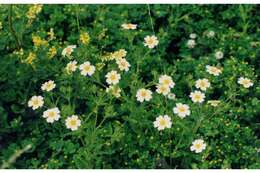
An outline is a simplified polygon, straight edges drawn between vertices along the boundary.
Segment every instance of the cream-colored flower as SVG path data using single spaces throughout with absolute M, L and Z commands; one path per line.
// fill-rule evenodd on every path
M 216 59 L 222 59 L 224 55 L 222 51 L 218 51 L 214 53 L 216 54 L 215 55 Z
M 219 105 L 221 101 L 219 100 L 209 100 L 207 103 L 214 107 L 215 107 Z
M 91 65 L 89 61 L 87 61 L 85 62 L 79 66 L 79 68 L 81 71 L 81 75 L 86 76 L 88 75 L 89 76 L 93 75 L 95 71 L 95 66 Z
M 44 102 L 43 97 L 41 96 L 34 96 L 28 101 L 28 105 L 30 108 L 31 106 L 33 110 L 35 110 L 43 106 Z
M 253 86 L 253 82 L 249 79 L 244 77 L 240 77 L 238 80 L 238 83 L 242 85 L 244 86 L 242 87 L 248 88 L 252 86 Z
M 66 66 L 66 70 L 68 74 L 69 72 L 69 74 L 75 71 L 76 71 L 77 67 L 77 61 L 73 60 L 74 61 L 70 61 Z
M 160 84 L 159 83 L 156 87 L 156 89 L 157 87 L 156 92 L 160 94 L 167 95 L 170 91 L 170 89 L 168 85 Z
M 210 74 L 214 75 L 215 76 L 220 76 L 218 75 L 222 73 L 222 70 L 221 69 L 214 66 L 206 65 L 206 71 Z
M 196 139 L 198 140 L 194 140 L 192 143 L 192 146 L 190 148 L 191 151 L 195 151 L 195 153 L 199 153 L 206 149 L 206 144 L 203 139 Z
M 170 93 L 167 95 L 168 99 L 173 100 L 177 99 L 176 98 L 176 95 L 174 93 Z
M 62 56 L 66 56 L 70 57 L 72 53 L 76 47 L 76 45 L 71 45 L 67 46 L 67 47 L 63 49 L 62 54 Z
M 113 95 L 117 98 L 119 98 L 121 96 L 120 92 L 121 94 L 121 90 L 118 86 L 114 85 L 110 85 L 107 89 L 106 87 L 106 91 L 107 93 L 111 93 Z
M 161 75 L 159 78 L 159 83 L 167 86 L 170 88 L 172 88 L 176 85 L 175 84 L 170 76 L 166 75 Z
M 192 33 L 188 36 L 192 39 L 194 39 L 198 36 L 194 33 Z
M 72 130 L 73 131 L 77 130 L 81 125 L 81 121 L 78 117 L 77 115 L 73 115 L 69 117 L 65 120 L 65 123 L 67 128 Z
M 105 77 L 106 77 L 106 82 L 110 85 L 114 85 L 118 83 L 119 83 L 120 78 L 121 80 L 121 76 L 118 72 L 117 74 L 117 71 L 111 70 L 113 71 L 108 72 Z
M 134 30 L 137 28 L 137 24 L 125 23 L 121 25 L 122 28 L 126 30 L 131 30 L 129 29 Z
M 191 39 L 187 41 L 187 45 L 189 49 L 190 47 L 190 49 L 195 47 L 196 43 L 195 40 Z
M 53 80 L 50 80 L 48 81 L 43 84 L 42 83 L 41 90 L 43 91 L 47 91 L 48 92 L 52 90 L 56 87 L 56 85 Z
M 203 79 L 199 79 L 197 80 L 195 86 L 197 86 L 195 87 L 204 91 L 206 91 L 206 89 L 210 87 L 211 84 L 210 83 L 208 79 L 204 78 Z
M 208 39 L 209 38 L 213 38 L 215 36 L 215 32 L 213 31 L 209 31 L 207 34 Z
M 49 123 L 53 123 L 54 121 L 58 121 L 60 118 L 60 111 L 56 106 L 55 108 L 49 109 L 43 112 L 43 117 L 47 119 L 45 120 Z
M 205 98 L 205 94 L 200 91 L 193 91 L 195 92 L 191 92 L 190 95 L 191 100 L 195 103 L 202 103 L 203 102 Z
M 190 109 L 188 105 L 180 103 L 177 103 L 175 107 L 173 108 L 173 112 L 179 116 L 181 118 L 183 118 L 190 115 L 191 111 L 190 113 Z
M 152 92 L 148 89 L 147 89 L 142 88 L 138 90 L 136 95 L 137 99 L 137 101 L 141 102 L 145 101 L 149 101 L 152 97 Z
M 128 61 L 124 58 L 119 58 L 121 59 L 116 59 L 116 62 L 120 70 L 123 71 L 124 70 L 125 71 L 129 71 L 129 67 L 131 66 Z
M 156 128 L 160 131 L 165 129 L 166 128 L 171 128 L 172 124 L 171 119 L 168 115 L 163 115 L 165 116 L 160 115 L 160 117 L 159 115 L 153 123 L 155 128 Z
M 153 36 L 146 36 L 144 39 L 144 45 L 151 49 L 158 45 L 159 43 L 159 42 L 156 36 L 152 35 Z

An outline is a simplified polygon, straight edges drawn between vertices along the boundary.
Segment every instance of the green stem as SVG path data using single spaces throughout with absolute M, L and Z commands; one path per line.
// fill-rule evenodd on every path
M 14 38 L 18 49 L 22 48 L 21 47 L 21 42 L 18 37 L 13 27 L 13 20 L 12 16 L 13 18 L 12 13 L 13 15 L 12 10 L 13 5 L 10 5 L 9 8 L 9 13 L 8 17 L 9 27 L 11 33 Z
M 148 4 L 147 4 L 149 16 L 152 29 L 154 36 L 155 34 L 152 18 L 151 15 L 150 5 Z

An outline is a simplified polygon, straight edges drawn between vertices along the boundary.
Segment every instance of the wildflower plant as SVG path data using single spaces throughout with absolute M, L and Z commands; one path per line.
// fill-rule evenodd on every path
M 258 125 L 260 108 L 259 95 L 259 43 L 257 39 L 258 27 L 256 11 L 257 5 L 233 5 L 227 6 L 213 5 L 77 5 L 0 5 L 0 29 L 0 49 L 2 53 L 0 63 L 0 128 L 0 162 L 3 168 L 170 168 L 259 168 L 259 132 Z

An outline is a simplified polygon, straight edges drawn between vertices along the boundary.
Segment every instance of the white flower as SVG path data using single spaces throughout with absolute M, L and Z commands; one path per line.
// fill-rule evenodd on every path
M 176 99 L 176 95 L 174 93 L 170 93 L 167 95 L 168 99 L 172 100 Z
M 160 131 L 165 129 L 166 128 L 171 128 L 172 124 L 171 119 L 168 115 L 163 115 L 165 116 L 160 115 L 160 117 L 159 115 L 153 123 L 155 128 L 156 128 Z
M 67 73 L 71 74 L 69 73 L 76 71 L 77 67 L 77 61 L 73 60 L 74 61 L 70 61 L 66 66 L 66 69 Z
M 31 106 L 33 110 L 35 110 L 43 106 L 44 103 L 43 98 L 42 96 L 34 96 L 28 101 L 28 105 L 30 108 Z
M 192 146 L 190 148 L 191 151 L 195 151 L 195 153 L 199 153 L 206 149 L 206 142 L 205 144 L 203 139 L 198 139 L 192 142 Z
M 183 118 L 190 115 L 190 113 L 191 113 L 188 105 L 180 103 L 178 103 L 177 102 L 176 107 L 173 108 L 173 112 L 179 116 L 181 118 Z
M 168 85 L 160 84 L 159 83 L 156 87 L 156 89 L 157 87 L 156 92 L 160 94 L 167 95 L 170 91 L 170 89 Z
M 208 79 L 204 78 L 203 79 L 199 79 L 197 80 L 195 86 L 197 86 L 195 87 L 204 91 L 206 91 L 206 89 L 210 87 L 211 84 L 210 83 Z
M 116 63 L 117 63 L 119 68 L 121 71 L 126 70 L 124 71 L 129 71 L 129 67 L 131 66 L 128 61 L 124 58 L 118 58 L 120 59 L 116 59 Z
M 218 75 L 222 73 L 222 70 L 219 68 L 212 66 L 206 65 L 206 71 L 210 74 L 211 74 L 215 76 L 220 76 Z
M 70 56 L 75 48 L 76 48 L 76 45 L 71 45 L 67 46 L 67 47 L 63 49 L 62 54 L 62 56 L 66 56 L 70 57 Z
M 161 75 L 159 78 L 159 83 L 167 86 L 170 88 L 172 88 L 176 85 L 175 84 L 170 76 L 166 75 Z
M 113 70 L 109 72 L 108 72 L 105 77 L 106 77 L 106 81 L 109 85 L 113 84 L 114 85 L 120 82 L 118 81 L 121 79 L 121 75 L 117 73 L 118 72 Z
M 89 75 L 88 76 L 94 75 L 93 74 L 95 71 L 95 66 L 91 65 L 89 61 L 87 61 L 85 62 L 79 66 L 79 68 L 81 71 L 81 75 L 85 76 Z
M 136 95 L 137 99 L 139 102 L 148 101 L 152 98 L 152 92 L 150 90 L 142 88 L 143 89 L 140 89 L 138 90 Z
M 43 91 L 47 91 L 48 92 L 54 89 L 56 85 L 53 80 L 50 80 L 48 81 L 43 84 L 42 83 L 41 90 Z
M 195 92 L 191 92 L 190 95 L 191 100 L 195 103 L 198 103 L 196 102 L 201 103 L 203 102 L 205 98 L 205 94 L 199 91 L 193 91 Z
M 65 123 L 67 128 L 72 130 L 73 131 L 77 130 L 79 126 L 80 128 L 81 124 L 81 121 L 78 117 L 77 115 L 73 115 L 69 117 L 65 120 Z
M 196 44 L 195 40 L 191 39 L 187 41 L 187 44 L 188 48 L 194 48 Z
M 248 88 L 252 86 L 253 86 L 253 82 L 249 79 L 247 78 L 241 77 L 238 79 L 238 83 L 242 85 L 244 86 L 242 87 Z
M 144 45 L 151 49 L 158 45 L 159 42 L 156 36 L 152 35 L 153 36 L 146 36 L 144 39 Z
M 213 38 L 215 36 L 215 32 L 213 31 L 209 31 L 207 34 L 208 39 L 209 38 Z
M 121 96 L 120 92 L 121 94 L 121 90 L 118 86 L 114 85 L 110 85 L 107 89 L 106 87 L 106 91 L 107 93 L 111 93 L 113 95 L 117 98 L 119 98 Z
M 122 28 L 126 30 L 131 30 L 129 29 L 134 30 L 137 28 L 137 24 L 125 23 L 121 25 Z
M 197 35 L 194 33 L 192 33 L 188 36 L 192 39 L 195 39 Z
M 60 118 L 60 111 L 56 106 L 55 108 L 49 109 L 43 112 L 43 117 L 47 119 L 45 120 L 49 123 L 53 123 L 54 121 L 58 121 Z
M 214 107 L 218 106 L 220 102 L 219 100 L 209 100 L 207 103 Z
M 214 53 L 216 54 L 215 55 L 216 59 L 222 59 L 224 55 L 222 51 L 218 51 Z

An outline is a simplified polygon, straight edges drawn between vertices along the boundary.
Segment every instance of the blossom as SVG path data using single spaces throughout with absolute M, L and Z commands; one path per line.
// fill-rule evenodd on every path
M 131 30 L 129 29 L 134 30 L 137 28 L 137 24 L 127 23 L 125 23 L 121 25 L 122 28 L 126 30 Z
M 172 88 L 176 85 L 175 84 L 170 76 L 166 75 L 161 75 L 159 78 L 159 83 L 167 86 L 170 88 Z
M 117 71 L 111 70 L 113 71 L 108 72 L 105 77 L 106 77 L 106 81 L 110 86 L 111 84 L 114 85 L 116 84 L 119 83 L 120 78 L 121 80 L 121 76 L 118 72 L 117 74 Z
M 48 92 L 54 89 L 56 85 L 53 80 L 50 80 L 42 84 L 41 89 L 43 91 L 47 91 Z
M 204 78 L 203 79 L 199 79 L 197 80 L 195 86 L 197 86 L 195 87 L 204 91 L 206 91 L 206 89 L 210 87 L 210 83 L 208 79 Z
M 215 32 L 213 31 L 209 31 L 207 34 L 208 39 L 209 38 L 213 38 L 215 36 Z
M 170 93 L 167 95 L 168 99 L 172 100 L 176 99 L 176 95 L 174 93 Z
M 152 92 L 148 89 L 147 89 L 142 88 L 138 90 L 136 95 L 137 99 L 137 101 L 141 102 L 145 101 L 149 101 L 152 97 Z
M 220 100 L 209 100 L 207 103 L 214 107 L 218 106 L 220 102 Z
M 91 65 L 89 61 L 87 61 L 85 62 L 79 66 L 79 68 L 81 71 L 81 75 L 85 76 L 89 75 L 88 76 L 94 75 L 93 74 L 95 71 L 95 66 Z
M 214 66 L 206 65 L 206 71 L 210 74 L 214 75 L 215 76 L 220 76 L 218 75 L 222 73 L 222 70 L 221 69 Z
M 120 92 L 121 94 L 121 90 L 118 86 L 114 85 L 110 85 L 107 89 L 106 87 L 106 91 L 107 93 L 111 93 L 113 95 L 117 98 L 119 98 L 121 96 Z
M 43 112 L 43 117 L 47 119 L 45 120 L 49 123 L 53 123 L 54 121 L 58 121 L 60 118 L 60 111 L 56 106 L 55 108 L 49 109 Z
M 67 73 L 71 74 L 69 73 L 76 71 L 77 67 L 77 61 L 73 60 L 74 61 L 70 61 L 66 66 L 66 69 Z
M 87 45 L 90 41 L 90 37 L 88 33 L 86 32 L 82 33 L 80 35 L 80 40 L 83 44 Z
M 116 62 L 118 66 L 121 71 L 126 70 L 124 71 L 129 71 L 129 67 L 131 66 L 128 61 L 124 58 L 119 58 L 121 59 L 116 59 Z
M 70 57 L 70 56 L 75 48 L 76 48 L 76 45 L 71 45 L 67 46 L 67 47 L 63 49 L 62 54 L 62 56 L 66 56 Z
M 77 130 L 79 126 L 80 128 L 81 124 L 81 121 L 78 117 L 77 115 L 73 115 L 71 116 L 67 118 L 66 117 L 65 123 L 67 128 L 72 130 L 73 131 Z
M 176 103 L 176 105 L 173 109 L 173 112 L 179 116 L 181 118 L 183 118 L 189 115 L 190 115 L 191 111 L 190 113 L 190 109 L 188 105 L 180 103 Z
M 189 48 L 194 48 L 196 44 L 195 40 L 191 39 L 190 38 L 187 42 L 188 49 Z
M 113 59 L 117 59 L 115 60 L 123 58 L 127 55 L 127 51 L 124 49 L 119 49 L 119 50 L 114 52 L 112 55 Z
M 156 92 L 160 94 L 167 95 L 170 91 L 170 89 L 168 85 L 160 84 L 159 84 L 155 87 L 157 87 Z
M 35 110 L 43 106 L 44 103 L 43 98 L 42 96 L 34 96 L 28 101 L 28 105 L 30 108 L 31 106 L 33 110 Z
M 190 148 L 191 151 L 195 151 L 195 153 L 199 153 L 206 149 L 206 142 L 205 144 L 203 139 L 197 139 L 192 142 L 192 146 Z
M 195 92 L 191 92 L 190 95 L 191 100 L 195 103 L 198 103 L 196 102 L 201 103 L 203 102 L 205 98 L 205 94 L 199 91 L 193 91 Z
M 242 85 L 244 86 L 242 87 L 248 88 L 252 86 L 253 86 L 253 82 L 249 79 L 244 77 L 240 77 L 238 80 L 238 83 Z
M 152 35 L 153 36 L 146 36 L 144 39 L 144 45 L 151 49 L 158 45 L 159 42 L 156 36 Z
M 194 33 L 192 33 L 188 36 L 192 39 L 194 39 L 198 36 Z
M 172 124 L 171 119 L 168 115 L 163 115 L 165 116 L 160 115 L 160 117 L 159 115 L 153 123 L 155 128 L 156 128 L 160 131 L 165 129 L 166 128 L 171 128 Z
M 224 55 L 222 51 L 218 51 L 214 53 L 216 54 L 215 55 L 216 59 L 222 59 Z

